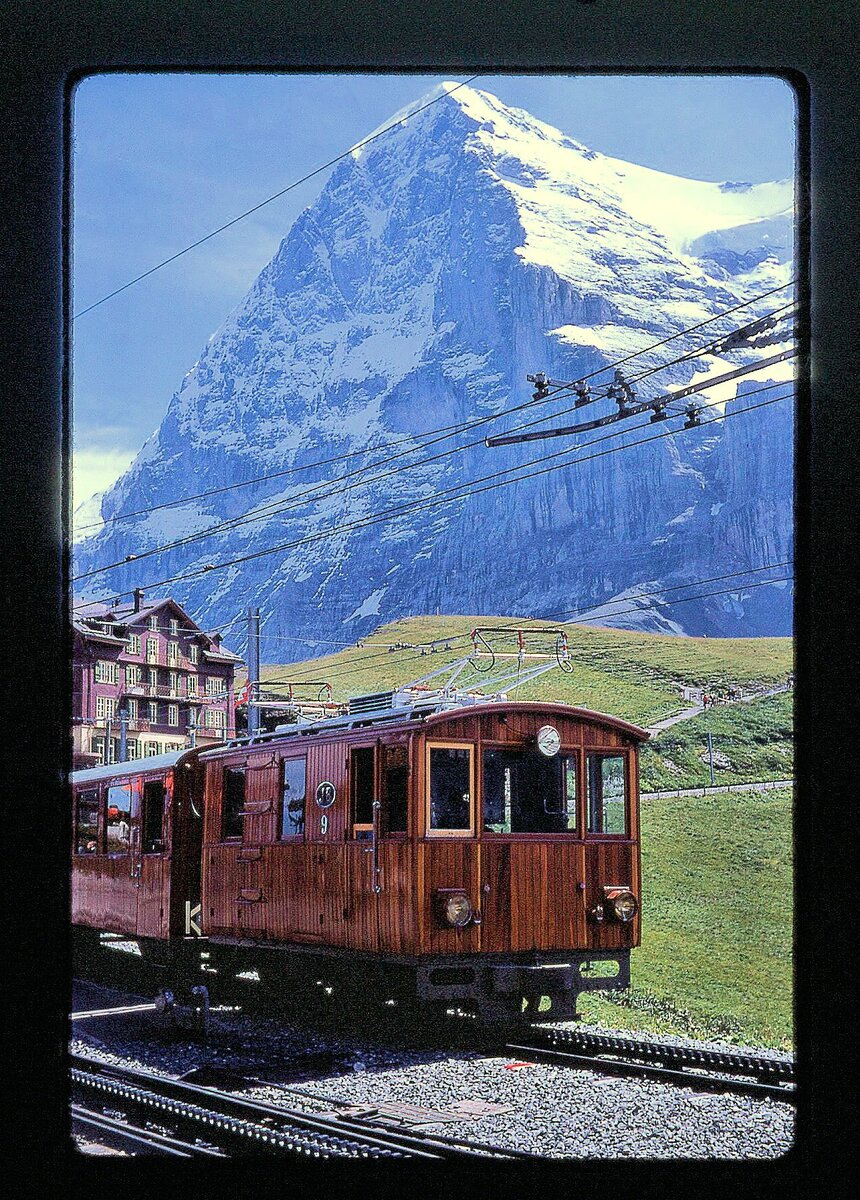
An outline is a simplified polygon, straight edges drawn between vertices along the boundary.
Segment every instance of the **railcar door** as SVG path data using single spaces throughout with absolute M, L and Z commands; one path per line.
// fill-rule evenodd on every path
M 105 864 L 102 878 L 103 928 L 114 931 L 135 934 L 137 929 L 138 881 L 137 869 L 138 856 L 134 853 L 132 831 L 139 817 L 139 779 L 124 779 L 108 785 L 104 796 L 105 810 Z
M 347 894 L 347 871 L 345 837 L 348 815 L 348 801 L 343 743 L 335 742 L 316 744 L 308 749 L 308 785 L 305 803 L 305 844 L 303 848 L 303 873 L 296 879 L 299 883 L 297 917 L 300 940 L 310 940 L 329 945 L 342 945 L 346 938 L 344 912 Z
M 378 743 L 349 747 L 346 761 L 349 810 L 346 847 L 348 875 L 348 896 L 344 911 L 347 925 L 347 943 L 352 949 L 373 952 L 379 949 L 378 917 L 377 913 L 380 882 L 379 851 Z
M 169 919 L 169 899 L 164 895 L 165 869 L 164 855 L 165 845 L 164 829 L 168 799 L 173 789 L 173 771 L 156 776 L 134 779 L 134 800 L 131 830 L 131 875 L 137 886 L 137 932 L 140 937 L 167 937 Z
M 473 919 L 480 911 L 479 878 L 479 845 L 476 835 L 476 750 L 473 742 L 442 742 L 428 741 L 424 747 L 423 788 L 424 811 L 422 815 L 423 836 L 420 849 L 423 860 L 423 877 L 424 947 L 434 954 L 472 953 L 481 949 L 481 923 Z M 465 896 L 472 910 L 464 923 L 460 923 L 464 912 L 459 896 Z
M 378 764 L 377 791 L 380 806 L 376 810 L 376 856 L 372 864 L 376 886 L 376 910 L 379 950 L 391 953 L 411 953 L 416 949 L 417 929 L 412 842 L 409 837 L 410 738 L 405 732 L 378 746 L 377 757 Z

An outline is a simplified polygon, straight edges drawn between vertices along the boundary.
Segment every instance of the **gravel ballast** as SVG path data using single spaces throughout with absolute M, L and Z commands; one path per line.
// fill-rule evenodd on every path
M 249 1096 L 311 1111 L 332 1110 L 338 1101 L 367 1107 L 398 1102 L 439 1111 L 471 1100 L 506 1106 L 511 1110 L 414 1127 L 418 1131 L 524 1151 L 550 1158 L 635 1159 L 775 1159 L 790 1150 L 794 1134 L 794 1109 L 788 1102 L 740 1095 L 705 1092 L 646 1079 L 630 1078 L 542 1063 L 519 1064 L 519 1060 L 476 1050 L 446 1050 L 325 1028 L 310 1029 L 293 1021 L 234 1013 L 214 1015 L 206 1044 L 173 1035 L 151 1014 L 75 1022 L 71 1048 L 111 1062 L 145 1067 L 158 1073 L 181 1075 L 198 1067 L 243 1073 L 262 1082 L 248 1089 Z M 116 993 L 87 993 L 89 1007 L 117 1003 Z M 716 1049 L 727 1048 L 713 1043 L 661 1036 L 658 1040 Z M 774 1058 L 791 1058 L 774 1050 Z

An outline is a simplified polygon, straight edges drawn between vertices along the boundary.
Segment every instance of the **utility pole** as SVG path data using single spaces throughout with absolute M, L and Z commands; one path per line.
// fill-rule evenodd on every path
M 260 608 L 248 608 L 248 670 L 249 688 L 248 711 L 248 737 L 254 737 L 260 732 L 260 714 L 256 703 L 259 693 L 260 667 Z
M 711 786 L 715 785 L 712 733 L 708 726 L 707 732 L 708 754 L 710 781 Z M 704 699 L 706 720 L 709 726 L 709 700 L 712 707 L 713 701 L 713 696 L 705 696 Z
M 127 751 L 128 747 L 128 709 L 125 705 L 119 710 L 120 727 L 119 762 L 126 762 L 128 757 Z
M 106 721 L 105 753 L 104 764 L 109 764 L 113 763 L 113 749 L 112 745 L 113 721 L 109 716 Z
M 196 712 L 193 706 L 189 706 L 189 721 L 187 730 L 189 741 L 189 747 L 193 749 L 196 745 L 196 733 L 197 729 L 196 716 Z

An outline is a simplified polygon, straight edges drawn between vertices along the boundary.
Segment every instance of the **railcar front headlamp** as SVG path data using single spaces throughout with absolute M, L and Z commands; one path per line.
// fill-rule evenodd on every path
M 440 915 L 443 921 L 454 928 L 461 928 L 467 925 L 472 918 L 473 912 L 472 905 L 465 892 L 457 890 L 445 890 L 437 893 L 439 910 Z
M 638 910 L 638 903 L 635 896 L 628 888 L 620 887 L 605 887 L 604 891 L 605 897 L 605 906 L 612 918 L 622 923 L 628 923 L 633 920 Z

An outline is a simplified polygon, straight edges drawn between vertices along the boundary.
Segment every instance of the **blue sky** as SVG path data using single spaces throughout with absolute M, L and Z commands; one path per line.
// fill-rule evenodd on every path
M 128 280 L 340 154 L 444 79 L 464 80 L 468 75 L 200 75 L 171 73 L 92 76 L 79 84 L 73 99 L 73 311 L 79 312 Z M 315 200 L 330 173 L 326 171 L 73 323 L 74 505 L 115 480 L 160 422 L 171 397 L 202 348 L 274 253 L 298 213 Z M 482 76 L 474 83 L 603 153 L 691 178 L 758 182 L 789 177 L 794 171 L 795 105 L 792 91 L 782 80 L 749 76 Z

